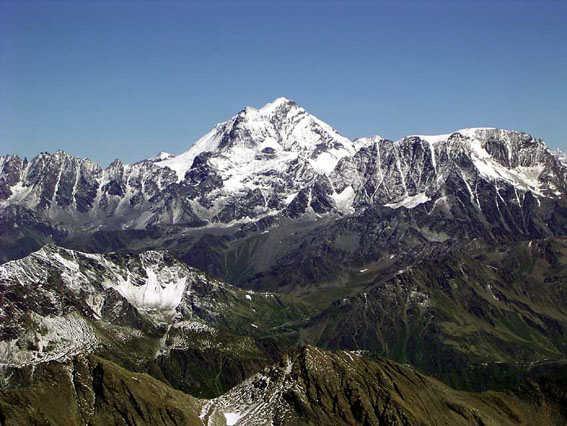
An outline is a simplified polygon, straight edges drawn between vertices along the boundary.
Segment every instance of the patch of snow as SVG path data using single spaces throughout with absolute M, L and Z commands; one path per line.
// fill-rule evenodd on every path
M 479 130 L 477 129 L 469 129 L 465 134 L 471 138 L 470 146 L 472 153 L 472 159 L 473 163 L 481 175 L 493 180 L 502 180 L 507 181 L 518 187 L 540 193 L 540 187 L 539 176 L 543 171 L 546 166 L 542 164 L 532 167 L 525 167 L 521 166 L 511 169 L 500 164 L 482 147 L 481 142 L 477 136 L 478 132 L 472 132 L 469 130 Z
M 150 310 L 162 310 L 167 311 L 174 310 L 181 302 L 187 283 L 187 278 L 185 277 L 173 282 L 165 283 L 159 281 L 154 271 L 146 267 L 147 279 L 143 285 L 135 284 L 128 279 L 119 276 L 117 281 L 106 280 L 103 284 L 106 288 L 111 287 L 115 288 L 125 299 L 138 308 Z
M 343 351 L 344 354 L 348 356 L 351 362 L 354 362 L 354 360 L 352 356 L 349 352 L 350 351 Z
M 286 361 L 286 366 L 284 372 L 285 375 L 289 375 L 292 371 L 293 365 L 293 361 L 289 358 L 287 358 Z
M 247 298 L 245 299 L 252 300 L 252 297 L 248 294 L 247 293 L 245 297 Z
M 148 160 L 152 161 L 157 162 L 165 160 L 170 158 L 174 156 L 170 153 L 166 152 L 160 152 L 158 155 L 153 157 Z
M 23 181 L 18 181 L 15 185 L 10 188 L 12 194 L 8 200 L 11 203 L 18 203 L 25 199 L 30 193 L 33 189 L 32 185 L 28 186 L 24 186 Z
M 341 158 L 347 156 L 351 153 L 345 149 L 333 149 L 326 152 L 323 152 L 314 159 L 310 159 L 309 161 L 314 170 L 318 173 L 328 175 L 334 169 L 338 162 Z
M 240 414 L 236 413 L 232 413 L 228 412 L 230 413 L 224 413 L 224 415 L 226 419 L 226 424 L 227 426 L 231 426 L 235 425 L 242 416 Z
M 78 263 L 66 259 L 59 253 L 53 253 L 53 258 L 57 260 L 63 267 L 68 269 L 69 270 L 77 272 L 79 271 L 79 267 Z
M 263 114 L 268 115 L 274 113 L 276 109 L 285 104 L 291 102 L 290 100 L 284 97 L 279 97 L 273 101 L 269 103 L 268 103 L 261 108 L 257 111 Z M 246 108 L 250 108 L 252 107 L 248 107 Z
M 157 162 L 156 165 L 163 167 L 168 167 L 176 172 L 179 181 L 183 180 L 185 173 L 189 170 L 192 165 L 194 158 L 202 152 L 213 151 L 217 148 L 222 138 L 222 131 L 227 122 L 217 125 L 205 135 L 191 146 L 189 150 L 179 155 Z
M 494 300 L 499 300 L 499 298 L 497 297 L 492 289 L 492 286 L 489 284 L 488 283 L 487 287 Z
M 458 130 L 453 133 L 459 133 L 467 137 L 474 138 L 476 137 L 483 132 L 497 130 L 496 128 L 488 127 L 479 127 L 475 128 L 466 128 Z
M 350 184 L 342 192 L 338 194 L 335 191 L 332 196 L 336 204 L 338 209 L 342 212 L 347 213 L 351 213 L 355 210 L 352 205 L 356 194 L 354 190 Z
M 427 202 L 431 200 L 425 193 L 419 193 L 408 197 L 398 202 L 385 204 L 385 206 L 395 209 L 402 207 L 409 209 L 413 208 L 419 205 Z
M 286 206 L 290 204 L 296 196 L 297 196 L 298 192 L 293 192 L 295 193 L 291 193 L 286 196 L 285 203 Z
M 435 144 L 449 140 L 448 139 L 452 133 L 448 133 L 450 134 L 432 135 L 412 135 L 408 137 L 417 137 L 431 144 Z
M 356 149 L 361 149 L 359 148 L 370 146 L 374 144 L 383 140 L 385 139 L 381 136 L 379 135 L 375 135 L 371 137 L 366 137 L 358 138 L 353 141 L 353 143 Z

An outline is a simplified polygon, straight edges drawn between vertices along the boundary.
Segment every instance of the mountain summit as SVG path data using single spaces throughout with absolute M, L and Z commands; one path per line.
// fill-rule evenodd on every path
M 208 133 L 200 139 L 186 152 L 157 164 L 175 170 L 181 181 L 197 156 L 205 152 L 214 152 L 217 158 L 221 157 L 240 170 L 235 170 L 232 176 L 238 174 L 243 178 L 249 173 L 288 161 L 302 156 L 310 160 L 310 164 L 320 173 L 329 173 L 340 158 L 355 153 L 352 142 L 340 134 L 330 126 L 312 115 L 294 102 L 281 97 L 259 109 L 247 107 L 227 121 L 218 124 Z M 258 159 L 262 164 L 251 164 Z M 266 154 L 257 159 L 257 153 Z
M 49 242 L 79 230 L 88 234 L 96 231 L 143 230 L 153 226 L 179 225 L 191 228 L 244 226 L 249 223 L 278 223 L 281 219 L 316 221 L 322 217 L 336 218 L 362 214 L 369 208 L 396 210 L 424 209 L 430 217 L 435 213 L 479 221 L 483 228 L 504 227 L 507 232 L 527 232 L 526 211 L 533 201 L 539 205 L 557 202 L 567 191 L 567 168 L 546 146 L 544 142 L 525 133 L 491 128 L 462 129 L 448 134 L 432 136 L 413 135 L 394 142 L 377 136 L 351 141 L 292 101 L 279 98 L 259 109 L 247 107 L 228 120 L 217 125 L 182 154 L 174 156 L 167 153 L 130 165 L 116 161 L 104 170 L 87 159 L 80 159 L 59 151 L 54 154 L 43 153 L 27 162 L 15 156 L 0 157 L 0 198 L 3 210 L 26 209 L 26 217 L 43 236 L 25 236 L 35 241 Z M 16 237 L 20 235 L 18 228 L 10 228 Z M 25 216 L 4 214 L 12 219 Z

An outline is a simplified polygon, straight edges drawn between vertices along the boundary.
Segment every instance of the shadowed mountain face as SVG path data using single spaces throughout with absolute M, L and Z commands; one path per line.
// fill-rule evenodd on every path
M 567 170 L 561 156 L 527 133 L 487 128 L 464 129 L 443 136 L 412 135 L 395 142 L 376 136 L 351 141 L 288 99 L 281 98 L 259 109 L 249 107 L 217 126 L 181 155 L 164 154 L 130 165 L 116 161 L 106 168 L 60 151 L 23 161 L 16 156 L 0 156 L 0 263 L 0 370 L 2 377 L 1 420 L 64 424 L 55 408 L 41 413 L 21 408 L 45 401 L 49 387 L 60 386 L 59 407 L 71 407 L 70 424 L 109 424 L 125 418 L 132 424 L 381 424 L 562 424 L 563 362 L 567 348 L 567 242 Z M 455 391 L 446 385 L 463 390 L 489 393 L 477 394 Z M 412 367 L 383 360 L 381 355 Z
M 418 366 L 455 386 L 476 389 L 484 389 L 496 386 L 505 381 L 502 371 L 509 368 L 515 371 L 530 363 L 552 358 L 563 358 L 567 348 L 567 289 L 566 285 L 567 243 L 565 239 L 548 239 L 491 248 L 484 244 L 473 244 L 467 248 L 438 255 L 436 259 L 423 260 L 389 277 L 377 279 L 360 293 L 337 301 L 311 320 L 304 331 L 305 339 L 324 347 L 356 350 L 363 349 Z M 497 371 L 499 375 L 495 378 L 492 371 Z

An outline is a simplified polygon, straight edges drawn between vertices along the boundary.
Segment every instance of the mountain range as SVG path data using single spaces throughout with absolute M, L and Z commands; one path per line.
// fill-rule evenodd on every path
M 30 160 L 13 155 L 0 156 L 0 385 L 0 418 L 7 424 L 119 424 L 119 417 L 132 424 L 563 424 L 567 341 L 567 170 L 563 155 L 527 133 L 491 128 L 470 128 L 436 136 L 412 135 L 394 142 L 379 136 L 350 140 L 290 100 L 281 97 L 259 109 L 248 107 L 215 127 L 179 156 L 164 153 L 131 165 L 115 160 L 106 168 L 64 152 L 42 153 Z M 73 409 L 68 422 L 56 411 L 33 411 L 32 404 L 45 404 L 47 387 L 61 388 L 58 410 Z

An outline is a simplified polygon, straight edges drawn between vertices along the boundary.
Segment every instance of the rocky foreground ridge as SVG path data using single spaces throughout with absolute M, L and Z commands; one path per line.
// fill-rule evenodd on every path
M 0 417 L 6 425 L 29 424 L 84 425 L 127 424 L 178 425 L 368 425 L 507 425 L 530 424 L 560 425 L 565 423 L 565 378 L 541 379 L 536 371 L 512 392 L 489 392 L 478 394 L 456 391 L 437 381 L 422 375 L 411 368 L 385 360 L 371 361 L 355 353 L 345 352 L 331 353 L 312 347 L 305 347 L 283 358 L 281 362 L 256 374 L 221 397 L 210 400 L 202 400 L 175 390 L 148 375 L 132 373 L 96 356 L 80 356 L 64 363 L 44 363 L 34 371 L 32 380 L 29 371 L 18 371 L 19 386 L 0 391 Z

